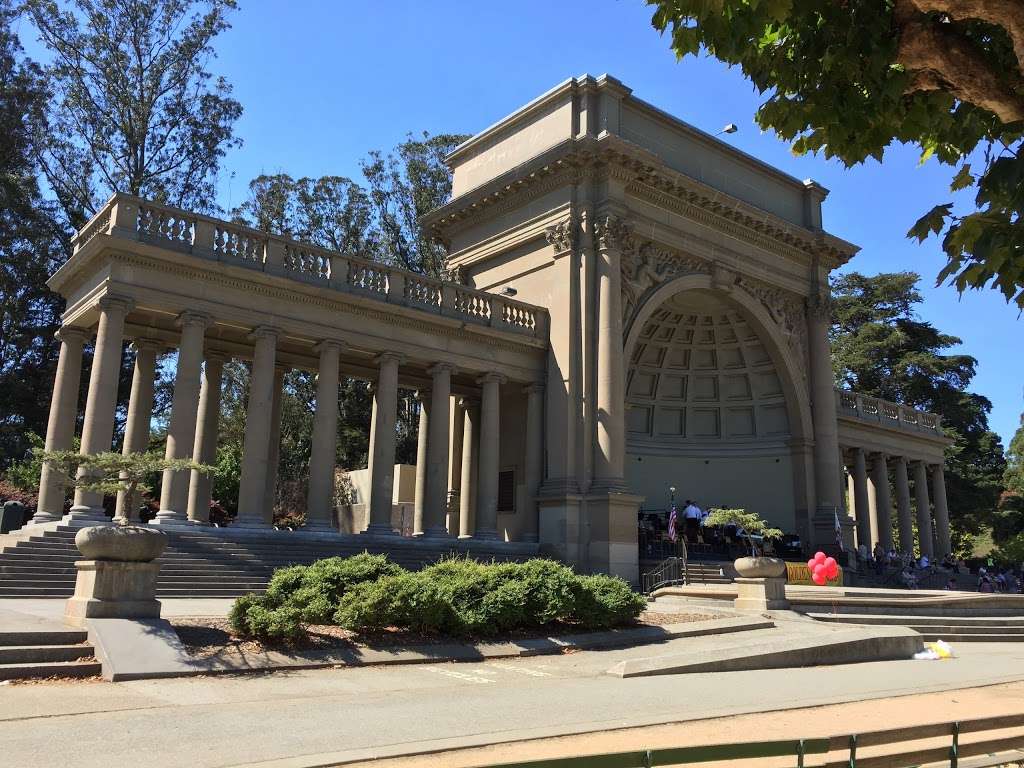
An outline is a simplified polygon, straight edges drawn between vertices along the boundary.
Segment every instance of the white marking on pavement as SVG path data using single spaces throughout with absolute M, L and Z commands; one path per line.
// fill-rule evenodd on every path
M 544 672 L 539 670 L 526 667 L 522 667 L 510 664 L 492 662 L 487 665 L 499 669 L 506 670 L 533 677 L 553 677 L 550 673 Z
M 492 683 L 496 681 L 487 678 L 469 674 L 450 669 L 439 667 L 427 666 L 429 667 L 421 667 L 422 669 L 456 679 L 477 684 L 483 684 Z

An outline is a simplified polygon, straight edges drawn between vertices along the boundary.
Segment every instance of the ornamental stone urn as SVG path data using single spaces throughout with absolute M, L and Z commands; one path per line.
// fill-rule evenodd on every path
M 77 572 L 75 594 L 66 602 L 65 621 L 74 626 L 84 626 L 87 619 L 115 618 L 120 619 L 151 619 L 160 617 L 161 605 L 155 598 L 160 563 L 152 562 L 162 554 L 168 543 L 167 533 L 149 528 L 129 525 L 93 526 L 79 530 L 75 538 L 76 545 L 85 558 L 75 562 Z
M 738 558 L 733 564 L 739 576 L 735 581 L 737 588 L 737 596 L 734 602 L 734 607 L 737 612 L 748 613 L 757 613 L 774 610 L 788 610 L 790 606 L 785 595 L 786 573 L 786 563 L 778 558 L 753 556 Z

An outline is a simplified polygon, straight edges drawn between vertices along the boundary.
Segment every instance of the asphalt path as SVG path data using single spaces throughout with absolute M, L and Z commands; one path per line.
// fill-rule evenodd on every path
M 4 767 L 73 765 L 82 768 L 128 765 L 216 767 L 266 763 L 295 765 L 316 764 L 318 754 L 335 760 L 365 758 L 551 736 L 963 688 L 1024 679 L 1024 644 L 965 644 L 958 647 L 959 657 L 948 661 L 892 661 L 828 667 L 620 679 L 604 673 L 622 659 L 702 649 L 723 639 L 679 639 L 652 646 L 487 662 L 333 669 L 117 683 L 89 682 L 0 685 L 0 762 Z M 758 632 L 744 633 L 744 642 L 757 642 Z

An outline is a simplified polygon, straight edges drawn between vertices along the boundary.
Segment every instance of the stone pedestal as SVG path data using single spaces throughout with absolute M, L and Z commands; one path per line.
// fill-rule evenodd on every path
M 161 606 L 155 595 L 160 564 L 155 562 L 125 562 L 98 560 L 82 560 L 75 563 L 77 575 L 74 595 L 67 601 L 65 611 L 65 622 L 73 626 L 84 626 L 86 618 L 160 618 Z
M 734 602 L 734 607 L 737 612 L 754 613 L 775 610 L 787 610 L 791 607 L 785 596 L 786 577 L 777 577 L 750 578 L 738 577 L 734 579 L 737 589 L 737 596 Z

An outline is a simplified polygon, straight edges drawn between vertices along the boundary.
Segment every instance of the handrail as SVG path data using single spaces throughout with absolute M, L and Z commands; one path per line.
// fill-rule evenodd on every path
M 831 752 L 847 752 L 846 756 L 825 763 L 823 768 L 906 768 L 927 763 L 947 763 L 952 768 L 957 768 L 959 759 L 979 755 L 994 755 L 988 766 L 1001 765 L 998 753 L 1024 748 L 1024 735 L 1008 736 L 1002 735 L 966 743 L 961 742 L 961 735 L 1024 728 L 1024 713 L 960 721 L 937 723 L 826 737 L 634 750 L 625 752 L 491 764 L 487 768 L 642 768 L 793 756 L 798 768 L 802 768 L 806 755 L 825 755 Z M 951 738 L 950 746 L 910 749 L 884 755 L 858 756 L 857 749 L 882 746 L 901 746 L 909 742 L 943 737 Z
M 329 250 L 310 244 L 256 230 L 244 225 L 178 209 L 118 192 L 100 210 L 71 240 L 76 254 L 99 235 L 150 243 L 202 257 L 331 288 L 394 304 L 398 304 L 480 325 L 546 340 L 548 335 L 549 317 L 547 309 L 510 298 L 390 266 L 354 255 Z
M 929 432 L 939 435 L 944 435 L 941 425 L 941 416 L 879 398 L 863 395 L 853 391 L 836 388 L 836 408 L 838 414 L 852 416 L 860 420 L 878 423 L 886 427 L 904 430 Z

